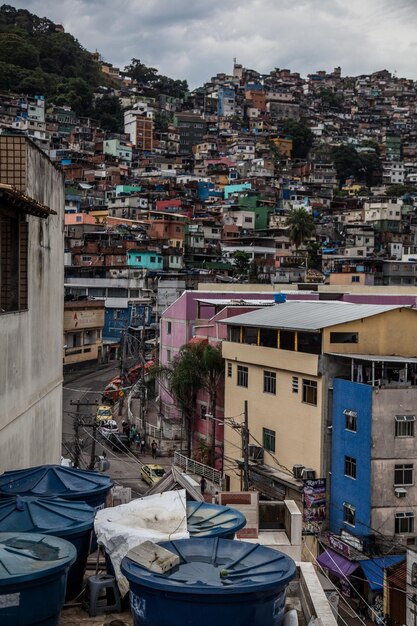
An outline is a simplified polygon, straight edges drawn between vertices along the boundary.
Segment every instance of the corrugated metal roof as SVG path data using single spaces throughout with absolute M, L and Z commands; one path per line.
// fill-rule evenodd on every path
M 251 326 L 265 328 L 284 328 L 294 330 L 316 331 L 327 327 L 345 323 L 380 314 L 404 307 L 400 305 L 380 305 L 358 304 L 334 301 L 287 301 L 287 302 L 230 318 L 222 321 L 228 325 Z
M 377 355 L 369 354 L 347 353 L 325 353 L 329 356 L 345 357 L 350 359 L 368 361 L 382 362 L 403 363 L 417 363 L 417 357 L 402 356 L 396 355 Z

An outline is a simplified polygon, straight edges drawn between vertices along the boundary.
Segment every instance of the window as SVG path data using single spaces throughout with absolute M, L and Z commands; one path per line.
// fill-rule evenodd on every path
M 358 333 L 356 332 L 349 332 L 351 333 L 343 332 L 331 332 L 330 335 L 330 343 L 358 343 Z
M 156 259 L 156 258 L 155 256 L 151 256 L 150 258 L 150 262 L 153 263 L 155 263 Z
M 275 452 L 275 450 L 276 432 L 268 429 L 267 428 L 263 428 L 263 445 L 264 449 L 271 452 Z
M 167 362 L 170 363 L 171 361 L 171 350 L 167 350 L 166 355 L 167 353 Z
M 344 515 L 343 519 L 345 523 L 351 525 L 351 526 L 355 526 L 355 518 L 356 508 L 350 504 L 348 503 L 343 503 L 343 515 Z
M 276 393 L 276 373 L 271 371 L 264 371 L 263 385 L 263 389 L 264 393 L 269 393 L 275 395 Z
M 227 363 L 227 375 L 228 377 L 232 377 L 232 363 Z
M 137 255 L 135 259 L 135 262 L 141 262 L 141 255 Z
M 260 346 L 277 348 L 277 331 L 272 329 L 261 328 L 259 335 L 259 342 Z
M 243 387 L 248 387 L 248 368 L 245 366 L 238 366 L 237 369 L 237 385 Z
M 202 420 L 206 420 L 207 419 L 206 414 L 207 416 L 207 407 L 205 404 L 201 404 L 200 407 L 200 417 Z
M 396 415 L 395 418 L 395 437 L 415 437 L 415 415 Z
M 317 405 L 317 383 L 318 382 L 306 379 L 302 379 L 302 402 L 313 405 Z
M 360 277 L 358 276 L 352 276 L 351 278 L 351 282 L 354 283 L 359 283 L 360 281 Z
M 299 380 L 298 377 L 294 376 L 292 378 L 292 392 L 294 393 L 298 393 L 299 384 Z
M 414 532 L 414 512 L 400 512 L 395 514 L 395 534 L 410 533 Z
M 352 410 L 347 409 L 343 412 L 345 416 L 345 429 L 349 431 L 356 432 L 357 432 L 357 414 L 356 412 Z
M 90 262 L 92 259 L 92 257 L 87 255 L 83 255 L 82 257 L 82 261 L 85 262 Z
M 344 470 L 345 475 L 350 477 L 354 479 L 356 479 L 356 459 L 352 457 L 348 456 L 345 456 L 345 472 Z
M 171 334 L 172 329 L 172 325 L 171 321 L 167 321 L 167 334 Z
M 408 486 L 413 485 L 413 464 L 396 464 L 394 471 L 394 486 Z
M 246 344 L 253 345 L 257 345 L 258 339 L 258 330 L 257 328 L 249 327 L 244 327 L 243 330 L 243 342 Z
M 11 214 L 0 208 L 0 312 L 9 312 L 23 310 L 27 308 L 27 266 L 28 244 L 28 224 L 23 216 Z

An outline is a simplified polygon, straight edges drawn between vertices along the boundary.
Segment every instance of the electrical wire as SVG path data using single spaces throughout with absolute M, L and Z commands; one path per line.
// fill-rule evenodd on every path
M 304 543 L 303 547 L 309 552 L 311 556 L 314 560 L 315 565 L 319 567 L 324 577 L 333 585 L 334 589 L 339 596 L 342 600 L 349 608 L 355 615 L 363 626 L 366 626 L 366 622 L 363 621 L 350 605 L 330 579 L 325 570 L 318 561 L 307 545 Z M 349 624 L 342 618 L 340 614 L 338 614 L 338 618 L 347 626 Z
M 123 461 L 110 447 L 101 441 L 100 441 L 84 428 L 83 429 L 87 435 L 97 443 L 103 447 L 110 455 L 122 462 L 128 463 L 126 462 L 128 461 Z M 132 459 L 134 461 L 141 467 L 145 464 L 137 458 L 134 454 L 129 451 L 129 453 L 121 451 L 123 452 L 121 453 L 127 456 L 127 457 Z

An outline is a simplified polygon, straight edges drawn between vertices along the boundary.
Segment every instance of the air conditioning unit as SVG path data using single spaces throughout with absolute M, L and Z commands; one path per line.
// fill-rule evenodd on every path
M 401 487 L 395 487 L 394 490 L 395 496 L 398 498 L 402 498 L 406 496 L 407 495 L 407 491 L 405 488 Z
M 305 468 L 306 467 L 300 464 L 297 464 L 293 466 L 293 474 L 294 478 L 299 480 L 302 479 L 302 475 L 303 471 Z
M 264 460 L 264 452 L 263 448 L 259 446 L 249 445 L 248 449 L 249 455 L 249 460 L 253 462 L 262 464 Z
M 305 480 L 314 480 L 316 477 L 315 470 L 314 470 L 311 468 L 304 468 L 302 471 L 302 479 Z

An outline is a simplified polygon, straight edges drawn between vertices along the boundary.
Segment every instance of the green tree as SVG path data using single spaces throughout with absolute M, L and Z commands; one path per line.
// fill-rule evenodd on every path
M 232 258 L 234 262 L 234 266 L 236 273 L 240 274 L 247 275 L 250 268 L 250 254 L 241 250 L 237 250 L 232 254 Z
M 303 159 L 307 158 L 309 152 L 313 144 L 314 139 L 314 135 L 308 126 L 302 121 L 298 121 L 294 119 L 288 119 L 283 122 L 283 130 L 286 136 L 293 140 L 292 155 L 293 158 Z
M 153 84 L 157 79 L 158 70 L 156 68 L 148 67 L 144 64 L 138 59 L 132 58 L 130 65 L 126 66 L 124 69 L 124 73 L 131 78 L 139 83 L 145 84 L 146 85 Z
M 94 105 L 93 117 L 100 123 L 102 129 L 115 133 L 122 133 L 124 129 L 124 121 L 123 110 L 118 97 L 106 94 L 101 97 L 96 99 Z
M 379 156 L 375 151 L 363 152 L 358 152 L 354 146 L 348 144 L 344 144 L 336 147 L 332 150 L 332 155 L 340 186 L 344 183 L 347 178 L 352 177 L 358 182 L 363 183 L 368 187 L 375 185 L 380 184 L 382 180 L 382 164 Z
M 188 454 L 191 456 L 194 427 L 195 405 L 198 391 L 202 389 L 204 383 L 202 370 L 198 352 L 194 349 L 192 345 L 186 344 L 180 348 L 178 354 L 174 357 L 169 365 L 156 367 L 152 368 L 152 375 L 166 380 L 170 392 L 178 408 L 181 412 L 185 427 L 187 439 Z
M 223 378 L 224 372 L 224 362 L 220 345 L 214 346 L 211 344 L 204 343 L 200 344 L 195 344 L 192 348 L 196 354 L 196 359 L 200 365 L 202 380 L 202 388 L 207 391 L 209 398 L 209 413 L 212 417 L 211 432 L 210 461 L 213 468 L 215 466 L 216 454 L 215 438 L 216 426 L 216 409 L 219 387 L 220 383 Z
M 12 64 L 29 69 L 35 69 L 39 62 L 39 50 L 33 45 L 23 36 L 8 32 L 0 33 L 0 59 Z
M 388 187 L 385 192 L 385 195 L 391 197 L 401 197 L 405 195 L 413 194 L 417 194 L 417 187 L 411 185 L 397 184 L 393 184 Z
M 315 224 L 312 215 L 303 207 L 292 209 L 286 221 L 286 225 L 288 228 L 288 235 L 292 244 L 295 245 L 297 251 L 302 244 L 314 234 L 315 230 Z

